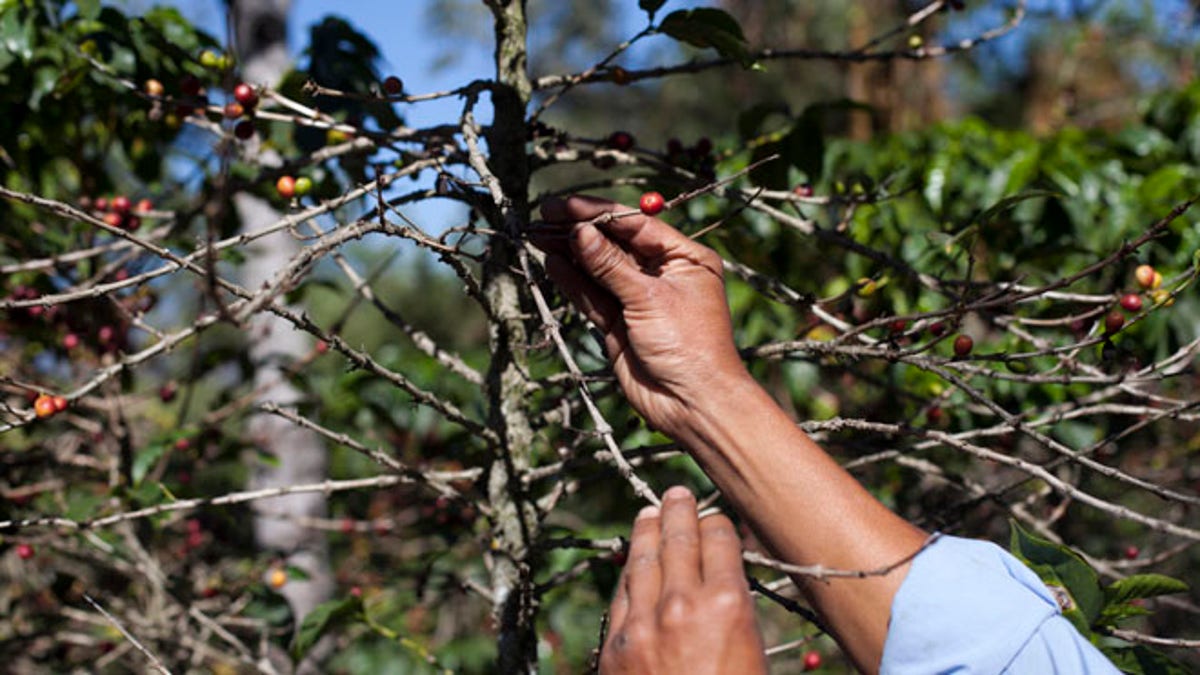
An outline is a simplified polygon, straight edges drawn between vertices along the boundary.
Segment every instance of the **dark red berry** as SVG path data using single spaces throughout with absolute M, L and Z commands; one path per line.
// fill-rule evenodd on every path
M 403 83 L 401 79 L 393 75 L 386 78 L 383 82 L 383 91 L 390 96 L 395 96 L 401 94 L 403 91 Z
M 234 136 L 240 140 L 247 140 L 255 134 L 256 128 L 254 123 L 252 120 L 246 119 L 238 122 L 234 127 Z
M 635 144 L 635 140 L 633 136 L 627 132 L 623 131 L 615 131 L 609 137 L 607 143 L 608 147 L 619 151 L 626 152 L 632 149 Z
M 696 151 L 699 155 L 704 156 L 710 154 L 713 149 L 713 142 L 707 137 L 703 137 L 697 141 L 695 148 Z
M 193 75 L 189 74 L 180 79 L 179 86 L 181 93 L 187 96 L 195 96 L 199 94 L 201 89 L 201 81 Z
M 953 344 L 953 349 L 956 356 L 960 357 L 964 357 L 970 354 L 973 348 L 973 339 L 969 336 L 964 334 L 956 337 Z
M 1124 554 L 1127 559 L 1131 560 L 1136 559 L 1140 554 L 1140 549 L 1136 546 L 1130 545 L 1125 549 Z
M 905 319 L 895 319 L 888 324 L 889 331 L 894 334 L 898 334 L 902 333 L 906 330 L 908 323 Z
M 1143 305 L 1143 301 L 1139 295 L 1132 293 L 1124 294 L 1120 299 L 1120 304 L 1126 311 L 1134 313 L 1141 311 Z
M 1111 333 L 1119 332 L 1125 323 L 1125 316 L 1118 311 L 1115 310 L 1110 312 L 1105 316 L 1104 325 L 1106 332 Z

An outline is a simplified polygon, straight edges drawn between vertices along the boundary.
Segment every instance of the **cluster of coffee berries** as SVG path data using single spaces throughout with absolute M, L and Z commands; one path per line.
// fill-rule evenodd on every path
M 68 399 L 60 395 L 51 395 L 42 393 L 37 395 L 33 402 L 34 411 L 37 417 L 43 419 L 48 418 L 67 409 L 69 405 Z
M 141 216 L 153 210 L 153 203 L 148 199 L 141 199 L 135 205 L 127 195 L 116 195 L 109 197 L 99 197 L 92 199 L 86 196 L 80 198 L 79 203 L 80 208 L 91 213 L 91 215 L 101 220 L 108 226 L 133 232 L 140 228 L 142 224 Z
M 313 183 L 311 179 L 305 176 L 294 177 L 289 175 L 285 175 L 278 178 L 275 185 L 277 193 L 281 197 L 289 200 L 307 195 L 313 189 Z

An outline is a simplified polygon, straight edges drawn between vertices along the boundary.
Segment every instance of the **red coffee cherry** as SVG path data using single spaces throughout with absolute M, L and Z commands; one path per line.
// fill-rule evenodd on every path
M 665 206 L 665 198 L 658 192 L 653 191 L 642 194 L 639 203 L 639 208 L 643 214 L 653 216 L 662 212 Z

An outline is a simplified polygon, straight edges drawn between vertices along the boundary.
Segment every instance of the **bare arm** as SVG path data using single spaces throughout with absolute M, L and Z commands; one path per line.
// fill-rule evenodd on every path
M 543 206 L 545 221 L 561 224 L 566 237 L 545 237 L 537 242 L 547 251 L 547 273 L 604 334 L 606 351 L 626 396 L 648 422 L 675 438 L 689 451 L 774 555 L 789 563 L 859 570 L 879 569 L 910 556 L 924 544 L 925 534 L 885 508 L 810 439 L 748 374 L 734 345 L 719 256 L 657 219 L 638 214 L 613 220 L 604 214 L 628 209 L 607 200 L 576 197 Z M 819 582 L 795 579 L 860 670 L 874 673 L 879 668 L 893 598 L 909 568 L 905 564 L 886 575 Z

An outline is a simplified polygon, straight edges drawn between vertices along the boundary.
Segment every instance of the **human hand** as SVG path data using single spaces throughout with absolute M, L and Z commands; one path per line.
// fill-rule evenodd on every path
M 767 672 L 762 640 L 755 621 L 754 606 L 743 571 L 740 541 L 729 519 L 720 515 L 698 520 L 695 497 L 685 488 L 673 487 L 665 493 L 662 508 L 646 507 L 635 520 L 627 560 L 611 607 L 608 633 L 600 656 L 600 671 L 603 675 L 636 674 L 754 674 Z
M 712 250 L 692 240 L 660 220 L 640 213 L 611 219 L 606 214 L 629 210 L 617 203 L 597 198 L 577 196 L 564 200 L 547 201 L 541 208 L 546 223 L 559 225 L 566 238 L 544 234 L 533 241 L 547 253 L 546 272 L 604 335 L 606 351 L 626 396 L 651 425 L 677 438 L 688 427 L 692 410 L 726 391 L 721 385 L 727 379 L 747 376 L 735 346 L 724 288 L 721 258 Z

